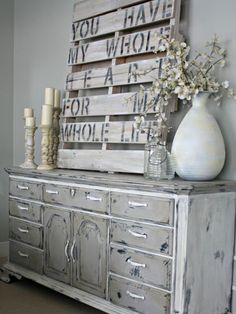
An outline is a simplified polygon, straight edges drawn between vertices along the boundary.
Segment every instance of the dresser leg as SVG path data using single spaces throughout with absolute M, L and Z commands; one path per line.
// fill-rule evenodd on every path
M 21 280 L 22 276 L 18 274 L 11 272 L 4 268 L 4 266 L 0 268 L 0 281 L 2 281 L 6 283 L 10 283 L 15 281 L 17 280 Z

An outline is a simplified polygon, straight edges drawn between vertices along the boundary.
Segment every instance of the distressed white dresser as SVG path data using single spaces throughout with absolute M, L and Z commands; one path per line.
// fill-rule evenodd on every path
M 10 176 L 9 216 L 10 224 L 10 260 L 5 266 L 5 271 L 12 275 L 26 277 L 80 301 L 88 304 L 107 313 L 122 314 L 140 313 L 145 314 L 224 314 L 231 312 L 235 207 L 235 183 L 219 181 L 204 183 L 177 181 L 164 181 L 160 182 L 148 181 L 137 175 L 119 175 L 80 171 L 58 170 L 49 172 L 27 171 L 19 168 L 7 169 Z

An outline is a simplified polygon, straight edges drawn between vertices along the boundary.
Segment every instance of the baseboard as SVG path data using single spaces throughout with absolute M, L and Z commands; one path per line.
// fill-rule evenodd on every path
M 0 258 L 4 258 L 8 257 L 9 247 L 9 242 L 7 241 L 5 242 L 0 242 Z

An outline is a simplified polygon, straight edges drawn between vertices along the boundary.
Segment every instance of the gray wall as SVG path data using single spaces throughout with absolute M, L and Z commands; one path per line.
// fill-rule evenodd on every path
M 63 90 L 67 69 L 67 57 L 69 49 L 69 37 L 71 26 L 73 4 L 73 0 L 15 0 L 15 23 L 14 46 L 14 164 L 18 165 L 23 161 L 24 155 L 24 142 L 23 121 L 22 117 L 23 113 L 23 108 L 29 106 L 35 109 L 37 124 L 40 124 L 40 113 L 44 98 L 44 88 L 52 86 Z M 38 129 L 36 136 L 36 158 L 39 162 L 40 150 L 40 133 Z
M 214 34 L 218 34 L 222 40 L 228 52 L 228 63 L 221 76 L 222 80 L 228 79 L 236 91 L 236 46 L 235 33 L 236 19 L 235 21 L 236 4 L 236 0 L 229 0 L 225 1 L 219 0 L 183 0 L 185 5 L 184 16 L 184 31 L 187 35 L 189 41 L 194 49 L 202 48 L 205 42 L 211 38 Z M 232 179 L 236 179 L 236 125 L 235 121 L 236 113 L 236 100 L 226 98 L 221 108 L 212 104 L 211 109 L 220 125 L 225 140 L 227 157 L 225 167 L 221 175 L 221 178 Z
M 7 212 L 7 207 L 8 179 L 3 169 L 4 167 L 11 166 L 13 161 L 13 84 L 13 36 L 14 0 L 0 0 L 0 37 L 1 41 L 0 48 L 0 106 L 1 110 L 0 119 L 0 141 L 1 145 L 0 154 L 0 242 L 7 241 L 7 227 L 8 223 Z

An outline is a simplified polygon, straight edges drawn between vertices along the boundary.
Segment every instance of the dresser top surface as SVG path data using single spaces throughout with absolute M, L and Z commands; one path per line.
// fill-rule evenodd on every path
M 158 181 L 145 179 L 142 175 L 128 174 L 118 174 L 97 172 L 91 171 L 69 170 L 57 169 L 49 171 L 31 170 L 18 167 L 14 167 L 5 169 L 8 174 L 14 176 L 20 176 L 44 180 L 52 180 L 70 182 L 81 184 L 85 184 L 109 186 L 119 186 L 151 191 L 157 192 L 159 191 L 180 194 L 196 194 L 210 192 L 217 192 L 236 191 L 236 181 L 224 180 L 202 181 L 185 181 L 177 178 L 173 180 L 162 180 Z

